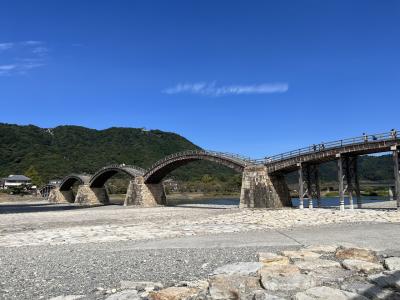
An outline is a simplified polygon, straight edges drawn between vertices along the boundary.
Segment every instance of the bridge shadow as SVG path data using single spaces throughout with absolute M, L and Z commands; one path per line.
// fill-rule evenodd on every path
M 10 214 L 21 213 L 42 212 L 61 211 L 74 210 L 79 209 L 86 208 L 86 206 L 80 206 L 72 204 L 64 204 L 42 203 L 23 203 L 21 204 L 0 204 L 0 214 Z
M 234 208 L 238 208 L 238 206 L 233 206 L 235 205 L 230 206 L 224 205 L 220 205 L 220 207 L 217 205 L 212 206 L 204 204 L 205 205 L 183 204 L 168 204 L 165 206 L 170 207 L 187 208 L 194 209 L 192 208 L 199 209 L 212 209 L 221 210 Z
M 369 299 L 399 299 L 400 296 L 397 290 L 398 281 L 400 280 L 400 271 L 386 271 L 388 272 L 378 274 L 372 279 L 368 280 L 371 286 L 367 288 L 358 290 L 349 289 L 349 291 L 355 292 L 363 297 L 357 296 L 351 299 L 357 300 L 365 299 L 366 296 Z

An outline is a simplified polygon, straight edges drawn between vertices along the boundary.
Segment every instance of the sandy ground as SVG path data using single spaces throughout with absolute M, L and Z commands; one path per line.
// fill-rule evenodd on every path
M 0 204 L 0 299 L 49 299 L 56 296 L 78 294 L 86 295 L 84 299 L 105 299 L 106 295 L 96 292 L 100 288 L 108 290 L 119 285 L 121 280 L 141 280 L 160 281 L 166 284 L 180 281 L 203 278 L 218 266 L 237 261 L 254 261 L 258 251 L 273 251 L 317 244 L 342 244 L 373 248 L 379 251 L 400 252 L 400 212 L 394 209 L 365 209 L 341 212 L 336 209 L 292 209 L 270 210 L 262 209 L 246 210 L 218 205 L 210 206 L 190 204 L 174 207 L 138 208 L 115 205 L 87 208 L 83 208 L 73 205 L 54 205 L 41 201 L 31 202 L 10 202 Z
M 276 210 L 256 209 L 252 210 L 248 209 L 243 210 L 226 206 L 216 205 L 184 205 L 176 207 L 164 207 L 146 208 L 126 207 L 114 205 L 88 208 L 84 208 L 74 205 L 59 205 L 49 204 L 43 201 L 38 202 L 2 204 L 0 208 L 1 215 L 0 222 L 0 246 L 5 247 L 15 247 L 32 245 L 51 245 L 119 241 L 132 241 L 223 233 L 244 232 L 256 230 L 280 229 L 343 223 L 361 223 L 365 222 L 382 223 L 395 223 L 400 222 L 400 211 L 387 209 L 380 210 L 374 209 L 348 210 L 341 212 L 336 209 L 306 209 L 302 210 L 291 208 Z

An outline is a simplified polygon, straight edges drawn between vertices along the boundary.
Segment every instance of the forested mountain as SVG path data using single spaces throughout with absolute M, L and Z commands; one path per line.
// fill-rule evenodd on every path
M 36 174 L 42 184 L 53 178 L 60 178 L 70 173 L 86 173 L 91 174 L 100 168 L 108 164 L 119 163 L 131 164 L 146 168 L 159 159 L 169 154 L 180 151 L 200 148 L 183 137 L 176 134 L 157 130 L 146 130 L 134 128 L 111 128 L 103 130 L 98 130 L 75 126 L 60 126 L 50 129 L 44 129 L 33 125 L 25 126 L 6 124 L 0 124 L 0 176 L 4 177 L 10 174 Z M 183 181 L 199 180 L 207 174 L 222 182 L 232 179 L 235 172 L 225 167 L 219 166 L 210 162 L 201 161 L 192 163 L 173 172 L 172 176 L 177 179 Z M 373 181 L 390 180 L 393 176 L 392 161 L 389 155 L 383 156 L 361 156 L 359 162 L 360 179 Z M 330 162 L 321 166 L 321 181 L 335 181 L 337 176 L 335 162 Z M 295 180 L 293 175 L 289 177 L 289 181 Z M 237 176 L 233 182 L 240 181 Z
M 169 154 L 180 151 L 200 148 L 184 138 L 176 134 L 157 130 L 146 130 L 134 128 L 111 128 L 103 130 L 98 130 L 75 126 L 60 126 L 50 129 L 44 129 L 33 125 L 23 126 L 0 123 L 0 176 L 4 177 L 10 174 L 23 174 L 33 167 L 38 173 L 43 183 L 52 178 L 59 178 L 71 173 L 86 173 L 91 174 L 105 165 L 117 163 L 131 164 L 146 168 L 161 158 Z M 230 169 L 207 162 L 202 161 L 193 163 L 174 172 L 174 176 L 178 179 L 185 180 L 192 178 L 198 178 L 205 174 L 211 174 L 224 177 L 234 174 Z

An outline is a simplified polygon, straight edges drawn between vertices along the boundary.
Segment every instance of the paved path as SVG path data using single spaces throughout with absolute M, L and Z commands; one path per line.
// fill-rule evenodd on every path
M 0 206 L 0 299 L 46 299 L 61 295 L 82 294 L 88 296 L 84 299 L 105 299 L 105 295 L 98 293 L 99 288 L 110 289 L 118 286 L 122 280 L 141 280 L 160 281 L 167 284 L 183 280 L 193 280 L 205 277 L 217 267 L 229 263 L 241 261 L 255 261 L 258 251 L 276 251 L 314 244 L 350 244 L 394 252 L 400 251 L 400 213 L 396 211 L 361 210 L 342 212 L 327 209 L 302 211 L 293 209 L 277 210 L 254 210 L 220 209 L 216 207 L 165 207 L 141 209 L 112 206 L 80 209 L 68 206 L 53 206 L 42 203 L 38 205 L 32 204 Z
M 236 247 L 269 247 L 304 246 L 316 244 L 332 244 L 355 245 L 361 247 L 368 247 L 380 251 L 389 249 L 394 250 L 398 249 L 400 252 L 400 223 L 364 223 L 362 224 L 342 224 L 324 225 L 317 227 L 306 227 L 278 230 L 258 230 L 242 233 L 226 233 L 202 236 L 195 236 L 171 238 L 147 241 L 139 241 L 129 245 L 129 249 L 154 249 L 177 248 L 213 248 Z M 128 248 L 121 248 L 122 251 L 128 250 Z

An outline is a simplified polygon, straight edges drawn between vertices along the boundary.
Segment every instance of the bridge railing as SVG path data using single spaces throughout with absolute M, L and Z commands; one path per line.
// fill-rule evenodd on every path
M 286 160 L 295 157 L 303 155 L 321 152 L 326 150 L 330 150 L 338 148 L 345 146 L 369 143 L 374 143 L 382 141 L 396 140 L 398 137 L 396 132 L 389 132 L 387 133 L 373 134 L 360 136 L 358 137 L 343 139 L 329 142 L 311 145 L 310 146 L 286 152 L 280 154 L 265 158 L 265 163 L 271 163 Z
M 143 174 L 147 171 L 146 170 L 140 167 L 134 165 L 120 164 L 112 164 L 103 167 L 96 172 L 96 173 L 110 168 L 128 168 L 136 170 L 141 173 Z
M 209 150 L 187 150 L 185 151 L 177 152 L 166 156 L 162 159 L 158 161 L 151 166 L 150 166 L 148 170 L 154 169 L 156 167 L 164 162 L 174 158 L 177 157 L 188 155 L 202 155 L 206 154 L 218 157 L 224 157 L 233 160 L 237 159 L 236 160 L 250 164 L 257 164 L 262 163 L 265 161 L 263 160 L 256 160 L 249 157 L 244 156 L 236 154 L 225 152 L 221 152 Z

